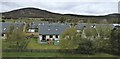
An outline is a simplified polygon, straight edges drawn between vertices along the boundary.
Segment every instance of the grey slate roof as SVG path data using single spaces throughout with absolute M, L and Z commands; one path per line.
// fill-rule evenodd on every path
M 28 28 L 38 28 L 39 25 L 42 24 L 44 23 L 39 22 L 33 22 L 29 24 L 30 27 Z M 43 22 L 45 23 L 43 24 L 47 24 L 47 22 Z
M 23 30 L 23 28 L 24 24 L 22 23 L 16 23 L 4 22 L 0 22 L 1 27 L 0 28 L 2 31 L 2 33 L 4 33 L 8 31 L 11 25 L 12 26 L 13 26 L 21 30 Z
M 109 24 L 96 24 L 96 28 L 100 27 L 105 28 L 109 26 L 112 30 L 114 27 L 114 25 L 112 24 L 107 25 Z
M 33 23 L 29 24 L 31 26 L 28 28 L 38 28 L 38 23 Z
M 82 29 L 87 28 L 93 25 L 91 24 L 80 23 L 76 25 L 76 29 L 79 30 L 84 30 Z
M 50 34 L 52 35 L 57 34 L 62 34 L 65 30 L 69 28 L 69 24 L 65 24 L 57 23 L 54 23 L 50 24 L 43 24 L 39 25 L 39 34 L 43 35 Z
M 101 26 L 101 28 L 105 28 L 109 26 L 110 26 L 111 30 L 112 28 L 113 30 L 114 26 L 113 24 L 106 25 L 108 24 L 91 24 L 79 23 L 78 25 L 77 23 L 76 29 L 79 30 L 83 30 L 85 25 L 86 27 L 84 28 L 89 28 L 94 25 L 95 25 L 96 29 L 97 28 Z

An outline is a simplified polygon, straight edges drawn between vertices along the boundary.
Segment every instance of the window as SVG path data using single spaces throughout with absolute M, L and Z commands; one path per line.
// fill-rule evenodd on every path
M 4 33 L 2 33 L 1 36 L 4 36 Z
M 58 30 L 57 28 L 56 31 Z
M 49 28 L 48 30 L 50 30 Z
M 56 38 L 58 38 L 58 35 L 56 35 Z
M 6 30 L 6 28 L 3 29 Z
M 46 40 L 46 35 L 42 35 L 42 40 Z
M 50 39 L 51 38 L 54 36 L 50 35 Z

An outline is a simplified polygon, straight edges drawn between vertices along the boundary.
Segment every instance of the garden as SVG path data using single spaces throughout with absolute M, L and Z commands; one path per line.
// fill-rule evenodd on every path
M 76 32 L 76 29 L 73 27 L 72 27 L 66 31 L 62 34 L 61 35 L 60 40 L 61 38 L 60 43 L 59 45 L 47 44 L 41 44 L 38 42 L 38 38 L 27 38 L 25 37 L 25 33 L 24 33 L 17 29 L 18 30 L 13 31 L 14 28 L 11 27 L 10 32 L 6 33 L 9 34 L 7 38 L 8 39 L 3 40 L 3 46 L 2 44 L 3 50 L 3 57 L 119 57 L 119 53 L 120 51 L 119 46 L 120 48 L 120 42 L 119 37 L 120 39 L 119 33 L 120 35 L 120 29 L 116 29 L 110 30 L 108 26 L 108 28 L 100 29 L 102 28 L 97 29 L 99 30 L 99 34 L 100 36 L 99 38 L 97 34 L 94 30 L 96 29 L 86 29 L 84 30 L 86 34 L 85 36 L 88 38 L 85 38 L 82 32 Z M 109 34 L 111 35 L 108 35 Z M 107 38 L 109 39 L 106 39 Z

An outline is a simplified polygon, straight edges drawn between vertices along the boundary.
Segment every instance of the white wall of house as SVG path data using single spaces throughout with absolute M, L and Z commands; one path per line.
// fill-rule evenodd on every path
M 59 34 L 57 39 L 56 36 L 56 35 L 53 35 L 53 39 L 58 40 L 59 40 Z
M 49 39 L 54 40 L 52 39 L 57 40 L 59 40 L 60 36 L 58 34 L 58 38 L 56 38 L 56 34 L 55 36 L 54 34 L 52 38 L 50 38 L 50 35 L 46 35 L 46 40 Z M 39 43 L 42 39 L 42 35 L 39 35 Z
M 77 32 L 80 32 L 80 30 L 77 30 Z
M 35 29 L 29 29 L 28 32 L 35 32 Z
M 46 35 L 46 39 L 50 39 L 50 36 L 48 35 Z
M 42 35 L 39 35 L 39 39 L 41 42 L 42 38 Z

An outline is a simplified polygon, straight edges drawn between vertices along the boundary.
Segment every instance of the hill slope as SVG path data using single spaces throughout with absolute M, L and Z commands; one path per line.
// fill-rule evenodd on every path
M 35 8 L 22 8 L 24 9 L 20 9 L 7 12 L 2 13 L 3 18 L 53 18 L 59 16 L 61 14 L 53 13 L 48 11 Z
M 2 18 L 56 18 L 64 16 L 69 18 L 73 17 L 71 18 L 78 17 L 76 18 L 83 17 L 87 18 L 92 17 L 103 17 L 101 18 L 110 17 L 120 17 L 120 14 L 116 13 L 102 16 L 97 16 L 83 15 L 69 14 L 63 14 L 55 13 L 44 10 L 43 10 L 36 8 L 21 8 L 23 9 L 19 9 L 7 12 L 2 13 Z

